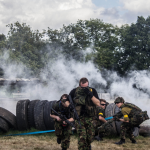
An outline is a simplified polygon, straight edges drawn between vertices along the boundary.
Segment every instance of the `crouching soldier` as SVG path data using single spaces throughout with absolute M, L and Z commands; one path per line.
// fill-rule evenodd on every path
M 60 99 L 60 100 L 55 103 L 52 107 L 50 116 L 54 119 L 55 119 L 54 128 L 55 126 L 55 134 L 57 137 L 57 143 L 59 144 L 61 143 L 62 150 L 67 150 L 68 147 L 69 149 L 70 141 L 70 136 L 72 132 L 72 127 L 74 127 L 73 122 L 74 121 L 73 117 L 73 113 L 71 111 L 70 106 L 69 108 L 70 104 L 70 103 L 68 99 L 68 95 L 67 94 L 63 94 Z
M 102 125 L 107 122 L 105 119 L 105 114 L 106 104 L 107 106 L 106 100 L 102 99 L 100 99 L 100 106 L 96 106 L 96 114 L 95 112 L 96 116 L 94 117 L 96 117 L 93 121 L 94 126 L 96 130 L 95 132 L 97 136 L 95 136 L 95 140 L 100 141 L 102 141 L 104 136 L 108 135 L 110 133 L 111 129 L 111 128 L 110 124 L 108 124 L 104 126 Z M 101 127 L 99 130 L 98 127 L 99 127 L 101 126 Z
M 124 143 L 125 143 L 125 136 L 127 132 L 129 135 L 130 140 L 135 144 L 136 142 L 135 138 L 133 134 L 133 128 L 135 127 L 139 127 L 140 124 L 144 121 L 150 118 L 148 117 L 147 112 L 148 111 L 142 111 L 140 108 L 133 104 L 129 103 L 125 103 L 124 99 L 121 97 L 117 97 L 119 98 L 116 98 L 114 102 L 117 106 L 117 107 L 121 108 L 121 111 L 123 115 L 123 119 L 118 119 L 123 122 L 121 125 L 120 132 L 120 136 L 121 140 L 120 141 L 115 143 L 116 144 L 120 145 Z

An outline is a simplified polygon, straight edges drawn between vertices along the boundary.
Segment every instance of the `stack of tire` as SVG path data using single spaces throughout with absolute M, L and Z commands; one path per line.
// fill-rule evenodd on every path
M 25 100 L 21 100 L 17 102 L 16 109 L 16 115 L 17 129 L 21 131 L 24 130 L 30 129 L 31 128 L 35 128 L 39 130 L 53 130 L 54 128 L 54 124 L 53 120 L 50 116 L 51 109 L 52 105 L 57 101 L 40 100 L 33 100 L 31 101 L 27 99 Z

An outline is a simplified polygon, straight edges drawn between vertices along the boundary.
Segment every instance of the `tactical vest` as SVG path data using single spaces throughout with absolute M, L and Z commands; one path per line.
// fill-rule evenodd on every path
M 94 103 L 92 101 L 85 93 L 83 88 L 79 87 L 77 87 L 75 92 L 75 96 L 73 102 L 74 100 L 76 110 L 79 116 L 88 116 L 92 117 L 95 116 L 95 111 L 96 107 Z M 89 90 L 92 90 L 90 87 Z
M 129 115 L 129 118 L 133 117 L 133 116 L 141 113 L 142 111 L 139 107 L 131 103 L 125 102 L 127 103 L 124 103 L 121 107 L 121 108 L 126 107 L 128 107 L 132 109 Z

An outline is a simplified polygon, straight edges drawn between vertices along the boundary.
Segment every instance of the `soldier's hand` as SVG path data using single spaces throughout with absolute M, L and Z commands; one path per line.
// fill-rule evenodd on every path
M 63 124 L 67 124 L 64 120 L 63 123 Z
M 93 93 L 87 88 L 84 88 L 84 90 L 85 94 L 87 94 L 91 99 L 93 97 Z
M 56 118 L 56 120 L 60 122 L 61 121 L 62 121 L 58 115 Z

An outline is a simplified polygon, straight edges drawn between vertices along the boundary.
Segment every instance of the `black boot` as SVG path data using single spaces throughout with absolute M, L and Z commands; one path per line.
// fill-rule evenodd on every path
M 115 144 L 120 145 L 125 143 L 125 139 L 121 139 L 120 141 L 115 143 Z
M 100 134 L 94 137 L 94 139 L 98 141 L 103 141 L 103 136 Z
M 60 144 L 61 142 L 61 138 L 57 138 L 57 143 Z
M 133 144 L 137 144 L 136 140 L 133 139 L 132 142 Z
M 89 150 L 91 150 L 91 144 L 89 147 Z
M 100 141 L 103 141 L 103 134 L 99 134 Z
M 98 135 L 94 137 L 95 140 L 100 141 L 100 137 Z
M 62 150 L 68 150 L 66 148 L 62 148 Z

